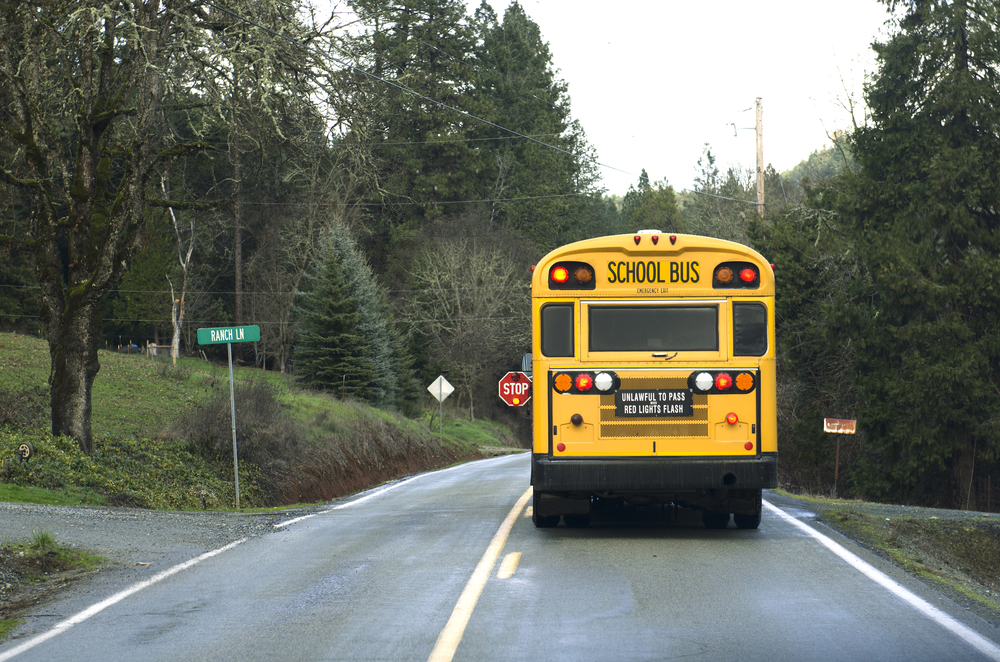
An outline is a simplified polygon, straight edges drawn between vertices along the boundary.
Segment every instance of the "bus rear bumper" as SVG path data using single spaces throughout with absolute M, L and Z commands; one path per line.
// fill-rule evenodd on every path
M 612 493 L 663 494 L 711 489 L 759 490 L 777 488 L 777 453 L 764 453 L 754 458 L 687 458 L 553 459 L 545 455 L 533 455 L 532 484 L 536 492 Z

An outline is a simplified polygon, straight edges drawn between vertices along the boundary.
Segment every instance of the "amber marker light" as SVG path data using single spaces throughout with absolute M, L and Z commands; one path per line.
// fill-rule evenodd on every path
M 752 389 L 754 384 L 754 380 L 752 375 L 748 373 L 740 373 L 737 377 L 735 382 L 738 389 L 742 391 L 748 391 Z
M 738 416 L 735 412 L 731 412 L 726 415 L 726 423 L 730 425 L 734 425 L 738 424 L 739 420 Z
M 731 283 L 734 279 L 735 274 L 730 268 L 724 266 L 716 271 L 715 277 L 718 282 L 722 284 L 727 284 Z
M 585 285 L 591 281 L 593 277 L 593 272 L 589 269 L 582 266 L 578 267 L 574 273 L 574 277 L 576 281 L 580 284 Z
M 554 380 L 554 386 L 557 391 L 564 393 L 570 390 L 573 384 L 573 380 L 571 376 L 565 373 L 559 373 Z

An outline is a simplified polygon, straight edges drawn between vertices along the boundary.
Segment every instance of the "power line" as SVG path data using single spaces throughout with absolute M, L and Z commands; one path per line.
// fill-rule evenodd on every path
M 486 75 L 501 83 L 505 87 L 512 89 L 499 75 L 494 72 L 484 70 L 460 59 L 453 56 L 441 49 L 420 39 L 420 38 L 413 35 L 407 34 L 408 37 L 417 41 L 437 51 L 449 59 L 473 70 Z M 548 105 L 554 109 L 568 113 L 568 111 L 553 103 L 541 98 L 534 94 L 528 93 L 532 98 Z M 400 27 L 393 28 L 398 31 L 402 31 Z
M 206 5 L 229 15 L 240 21 L 253 26 L 323 58 L 328 59 L 346 68 L 395 88 L 403 92 L 443 108 L 460 114 L 468 118 L 525 139 L 558 152 L 565 154 L 577 159 L 586 160 L 576 154 L 495 123 L 417 92 L 402 85 L 388 80 L 308 46 L 295 39 L 279 33 L 229 10 L 207 2 Z M 626 174 L 635 176 L 635 174 L 594 160 L 591 161 L 597 165 Z

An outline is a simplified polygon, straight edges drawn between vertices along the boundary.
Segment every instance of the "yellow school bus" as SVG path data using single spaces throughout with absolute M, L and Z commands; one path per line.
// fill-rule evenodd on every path
M 587 526 L 593 508 L 616 499 L 635 505 L 666 504 L 700 510 L 706 528 L 727 528 L 731 514 L 738 528 L 756 529 L 760 522 L 762 489 L 777 487 L 777 461 L 773 268 L 759 253 L 743 245 L 712 238 L 647 230 L 635 234 L 601 237 L 567 245 L 549 253 L 535 267 L 532 280 L 533 447 L 532 451 L 533 521 L 537 527 L 557 526 L 561 516 L 567 526 Z

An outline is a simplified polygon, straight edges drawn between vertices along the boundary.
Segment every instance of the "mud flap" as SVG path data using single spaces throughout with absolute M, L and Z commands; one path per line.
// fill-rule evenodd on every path
M 562 515 L 585 515 L 591 513 L 591 500 L 588 498 L 569 498 L 543 493 L 534 505 L 538 515 L 544 517 Z

